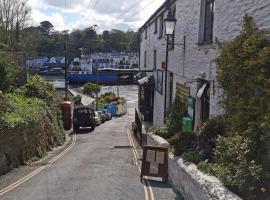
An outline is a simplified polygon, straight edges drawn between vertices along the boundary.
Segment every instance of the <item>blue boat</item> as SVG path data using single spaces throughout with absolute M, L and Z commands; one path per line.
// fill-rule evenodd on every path
M 110 73 L 112 74 L 104 73 L 99 73 L 97 76 L 97 73 L 94 73 L 94 74 L 82 71 L 77 72 L 73 71 L 69 72 L 68 73 L 68 78 L 69 82 L 80 83 L 90 82 L 100 84 L 115 84 L 118 82 L 118 78 L 117 73 Z
M 83 83 L 90 82 L 98 84 L 108 85 L 123 84 L 133 84 L 135 75 L 137 75 L 138 71 L 138 69 L 130 69 L 108 68 L 103 68 L 93 67 L 93 61 L 90 59 L 80 59 L 76 58 L 71 64 L 69 68 L 69 70 L 67 76 L 69 83 Z

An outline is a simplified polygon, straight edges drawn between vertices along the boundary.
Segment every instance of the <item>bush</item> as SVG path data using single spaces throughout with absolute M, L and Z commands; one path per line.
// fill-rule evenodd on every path
M 270 149 L 269 143 L 270 139 L 270 106 L 269 102 L 270 94 L 268 90 L 270 86 L 269 78 L 270 66 L 269 58 L 270 56 L 270 44 L 269 33 L 264 30 L 259 30 L 255 25 L 251 17 L 245 16 L 242 30 L 239 36 L 230 42 L 222 46 L 220 54 L 217 59 L 218 69 L 217 79 L 224 93 L 222 101 L 226 114 L 226 122 L 227 126 L 225 135 L 220 137 L 217 141 L 216 148 L 214 151 L 214 161 L 216 164 L 212 172 L 222 180 L 224 184 L 235 191 L 248 199 L 260 199 L 256 191 L 260 191 L 261 183 L 263 180 L 263 176 L 270 173 L 270 161 L 269 157 Z M 268 197 L 263 199 L 270 199 L 270 194 Z M 270 190 L 268 185 L 267 191 Z M 268 183 L 270 181 L 268 176 Z
M 126 99 L 124 97 L 120 97 L 118 101 L 118 104 L 125 104 L 126 103 Z
M 196 134 L 192 133 L 181 133 L 179 134 L 179 138 L 176 142 L 175 140 L 174 150 L 174 154 L 177 156 L 181 156 L 183 153 L 188 151 L 189 150 L 194 149 L 196 148 L 197 138 Z
M 154 126 L 150 128 L 149 131 L 149 132 L 153 132 L 153 134 L 157 135 L 165 139 L 167 139 L 169 136 L 167 128 L 163 126 Z
M 187 108 L 186 104 L 182 102 L 180 98 L 177 95 L 167 115 L 166 122 L 165 127 L 166 125 L 169 134 L 168 138 L 169 137 L 173 136 L 175 133 L 181 131 L 182 126 L 182 122 L 183 118 L 187 113 Z
M 8 106 L 4 110 L 2 106 L 1 113 L 2 111 L 1 124 L 1 130 L 4 134 L 5 129 L 22 128 L 31 125 L 37 120 L 41 120 L 46 114 L 46 112 L 44 109 L 46 106 L 46 104 L 40 100 L 35 98 L 28 98 L 14 94 L 6 94 L 6 95 L 2 97 L 2 101 L 5 101 Z
M 202 125 L 199 129 L 198 134 L 199 132 L 198 142 L 199 140 L 198 148 L 204 151 L 208 159 L 212 159 L 212 149 L 214 149 L 216 145 L 216 141 L 217 137 L 225 134 L 226 120 L 224 116 L 219 116 L 212 118 L 206 122 L 202 124 Z
M 85 94 L 93 97 L 94 96 L 98 93 L 100 92 L 101 87 L 99 85 L 91 83 L 86 83 L 83 87 L 83 93 Z
M 197 149 L 192 149 L 190 150 L 189 150 L 183 153 L 182 156 L 184 160 L 195 163 L 196 164 L 197 164 L 203 160 L 204 160 L 205 156 L 204 157 L 204 152 L 201 151 Z
M 82 100 L 82 96 L 80 95 L 78 95 L 74 97 L 73 98 L 74 105 L 77 105 L 78 106 L 82 104 L 81 101 Z
M 217 140 L 217 145 L 214 151 L 214 165 L 210 165 L 208 170 L 220 179 L 224 184 L 226 186 L 232 190 L 244 196 L 248 199 L 254 199 L 254 193 L 261 186 L 260 181 L 262 177 L 262 165 L 257 165 L 255 161 L 248 160 L 248 155 L 250 150 L 251 140 L 245 137 L 235 134 L 231 136 L 220 136 Z
M 99 97 L 97 103 L 98 101 L 98 105 L 110 104 L 111 103 L 122 104 L 126 103 L 126 99 L 123 97 L 118 97 L 114 94 L 116 93 L 111 92 L 107 92 L 103 94 Z
M 52 130 L 52 136 L 55 140 L 60 141 L 61 144 L 64 140 L 64 132 L 63 125 L 61 108 L 61 104 L 62 100 L 60 96 L 57 92 L 53 85 L 48 82 L 44 80 L 39 76 L 33 76 L 25 85 L 17 89 L 16 94 L 27 98 L 38 99 L 44 102 L 47 108 L 46 111 L 46 116 L 48 116 L 51 120 L 52 126 L 54 127 Z
M 2 52 L 0 52 L 0 75 L 1 79 L 0 84 L 0 91 L 6 92 L 10 91 L 11 87 L 16 85 L 17 73 L 18 73 L 16 69 L 18 68 L 14 62 L 9 58 L 8 57 L 6 53 Z

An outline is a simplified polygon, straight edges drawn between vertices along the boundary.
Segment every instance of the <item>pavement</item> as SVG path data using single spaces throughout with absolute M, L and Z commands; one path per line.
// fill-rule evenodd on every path
M 99 126 L 92 132 L 85 130 L 72 136 L 71 141 L 67 148 L 58 155 L 43 162 L 38 162 L 33 165 L 21 167 L 12 171 L 4 176 L 0 177 L 0 199 L 7 200 L 21 199 L 26 200 L 108 200 L 169 200 L 182 200 L 181 196 L 176 194 L 169 185 L 157 180 L 149 180 L 144 182 L 140 182 L 140 175 L 138 166 L 135 165 L 133 149 L 131 147 L 130 139 L 127 134 L 127 131 L 130 127 L 132 121 L 134 121 L 134 113 L 133 102 L 132 100 L 127 114 L 121 117 L 110 120 Z M 141 156 L 141 149 L 136 145 L 137 153 Z

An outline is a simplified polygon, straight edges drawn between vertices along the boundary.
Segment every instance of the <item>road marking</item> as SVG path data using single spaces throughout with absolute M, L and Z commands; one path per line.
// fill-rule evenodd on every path
M 150 182 L 148 181 L 148 177 L 146 176 L 145 175 L 146 181 L 147 184 L 146 184 L 150 192 L 151 199 L 154 200 L 155 198 L 154 199 L 154 195 Z M 133 146 L 134 150 L 138 160 L 139 160 L 139 155 L 137 149 L 135 148 L 135 144 L 129 130 L 128 129 L 128 134 L 131 140 L 132 144 L 131 146 Z M 141 170 L 139 168 L 139 170 L 141 174 Z
M 15 182 L 11 184 L 5 188 L 1 190 L 0 191 L 0 196 L 1 196 L 10 191 L 14 189 L 22 184 L 42 171 L 46 168 L 53 164 L 55 161 L 59 159 L 67 153 L 70 149 L 74 147 L 75 143 L 76 143 L 77 137 L 76 135 L 73 135 L 72 139 L 72 143 L 62 152 L 58 155 L 49 161 L 47 165 L 40 167 L 22 178 Z
M 138 162 L 137 162 L 140 158 L 137 150 L 135 146 L 135 144 L 129 130 L 127 130 L 127 133 L 130 144 L 132 146 L 132 150 L 136 161 L 136 166 L 137 166 L 140 173 L 141 173 L 141 170 L 138 165 Z M 151 200 L 155 200 L 153 191 L 150 183 L 147 179 L 148 178 L 146 175 L 146 184 L 143 178 L 144 188 L 145 192 L 146 200 L 148 200 L 148 195 L 147 188 L 149 189 Z M 146 185 L 147 187 L 144 186 Z

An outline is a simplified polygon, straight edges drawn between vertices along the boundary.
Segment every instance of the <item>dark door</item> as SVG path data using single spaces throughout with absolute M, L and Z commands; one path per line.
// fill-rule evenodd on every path
M 210 87 L 208 83 L 207 85 L 202 96 L 201 101 L 201 121 L 204 122 L 208 120 L 209 119 L 210 107 L 209 100 L 210 102 Z

